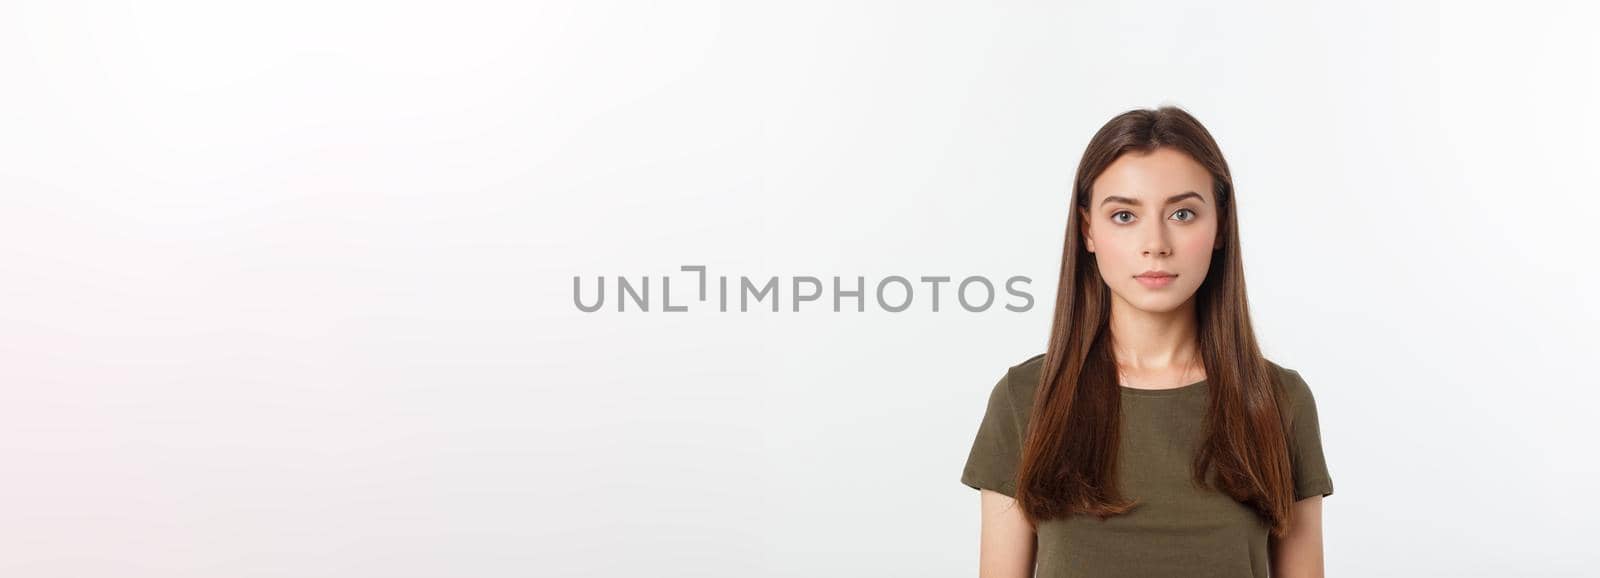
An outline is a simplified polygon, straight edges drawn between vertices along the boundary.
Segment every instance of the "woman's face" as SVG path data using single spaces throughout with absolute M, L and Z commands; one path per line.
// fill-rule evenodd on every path
M 1184 305 L 1207 277 L 1213 251 L 1217 248 L 1218 218 L 1210 173 L 1185 152 L 1169 147 L 1160 147 L 1148 153 L 1130 152 L 1118 157 L 1091 185 L 1090 208 L 1079 211 L 1087 250 L 1095 254 L 1098 270 L 1117 300 L 1145 312 L 1170 312 Z M 1139 277 L 1150 269 L 1176 276 L 1162 280 Z

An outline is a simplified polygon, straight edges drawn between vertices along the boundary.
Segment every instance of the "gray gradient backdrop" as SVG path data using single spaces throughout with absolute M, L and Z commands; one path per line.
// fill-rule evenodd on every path
M 1335 493 L 1324 505 L 1329 576 L 1578 576 L 1600 566 L 1593 546 L 1595 406 L 1599 274 L 1596 270 L 1597 46 L 1594 9 L 1581 3 L 1263 3 L 509 2 L 18 2 L 0 5 L 0 576 L 56 577 L 972 576 L 976 570 L 979 495 L 957 481 L 989 389 L 1006 367 L 1044 349 L 1073 167 L 1092 132 L 1119 111 L 1169 103 L 1187 107 L 1215 132 L 1236 173 L 1253 316 L 1270 357 L 1303 373 L 1316 394 Z M 846 311 L 579 312 L 572 301 L 573 276 L 670 277 L 690 288 L 683 264 L 737 277 L 1031 276 L 1032 310 Z

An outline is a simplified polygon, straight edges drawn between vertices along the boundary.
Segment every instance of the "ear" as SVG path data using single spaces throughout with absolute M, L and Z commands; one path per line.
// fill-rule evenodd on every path
M 1088 252 L 1095 252 L 1094 242 L 1091 235 L 1090 224 L 1090 219 L 1087 211 L 1081 208 L 1076 208 L 1079 214 L 1080 230 L 1082 235 L 1082 239 Z

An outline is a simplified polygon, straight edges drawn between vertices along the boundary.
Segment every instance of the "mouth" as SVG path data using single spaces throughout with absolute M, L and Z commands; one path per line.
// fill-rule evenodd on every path
M 1177 276 L 1177 274 L 1163 271 L 1148 271 L 1134 277 L 1147 288 L 1159 288 L 1169 286 Z

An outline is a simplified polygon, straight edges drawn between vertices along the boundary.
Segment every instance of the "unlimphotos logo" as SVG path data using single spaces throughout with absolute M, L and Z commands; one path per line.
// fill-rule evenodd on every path
M 821 301 L 826 286 L 821 279 L 811 276 L 792 276 L 787 283 L 780 283 L 780 276 L 771 276 L 758 282 L 742 275 L 733 280 L 736 289 L 730 294 L 730 276 L 716 276 L 717 312 L 729 312 L 729 299 L 737 299 L 737 312 L 749 312 L 752 300 L 758 309 L 770 296 L 770 311 L 780 311 L 782 288 L 788 288 L 790 312 L 799 312 L 803 303 Z M 940 312 L 941 286 L 953 283 L 950 276 L 919 276 L 920 286 L 903 276 L 890 275 L 876 281 L 872 300 L 879 309 L 894 313 L 906 311 L 916 304 L 925 303 L 929 311 Z M 969 312 L 984 312 L 994 305 L 998 297 L 995 283 L 985 276 L 967 276 L 953 284 L 953 292 L 961 308 Z M 671 276 L 660 276 L 660 312 L 687 312 L 692 305 L 708 303 L 711 286 L 705 265 L 683 265 L 680 271 L 698 273 L 698 299 L 674 305 L 671 294 Z M 616 276 L 615 308 L 617 312 L 629 311 L 628 302 L 632 301 L 637 311 L 651 312 L 650 278 L 644 275 L 635 283 L 624 276 Z M 838 276 L 833 276 L 830 283 L 832 312 L 842 312 L 844 300 L 853 301 L 855 312 L 865 312 L 868 303 L 866 278 L 859 275 L 846 285 Z M 590 299 L 586 300 L 582 276 L 573 276 L 573 302 L 579 310 L 593 313 L 605 308 L 608 295 L 605 276 L 596 276 Z M 1027 312 L 1033 307 L 1033 296 L 1024 289 L 1032 280 L 1025 276 L 1011 276 L 1005 280 L 1004 289 L 1007 294 L 1020 300 L 1022 304 L 1006 303 L 1004 309 L 1014 312 Z M 923 298 L 918 286 L 927 292 Z M 823 306 L 820 302 L 809 307 Z

